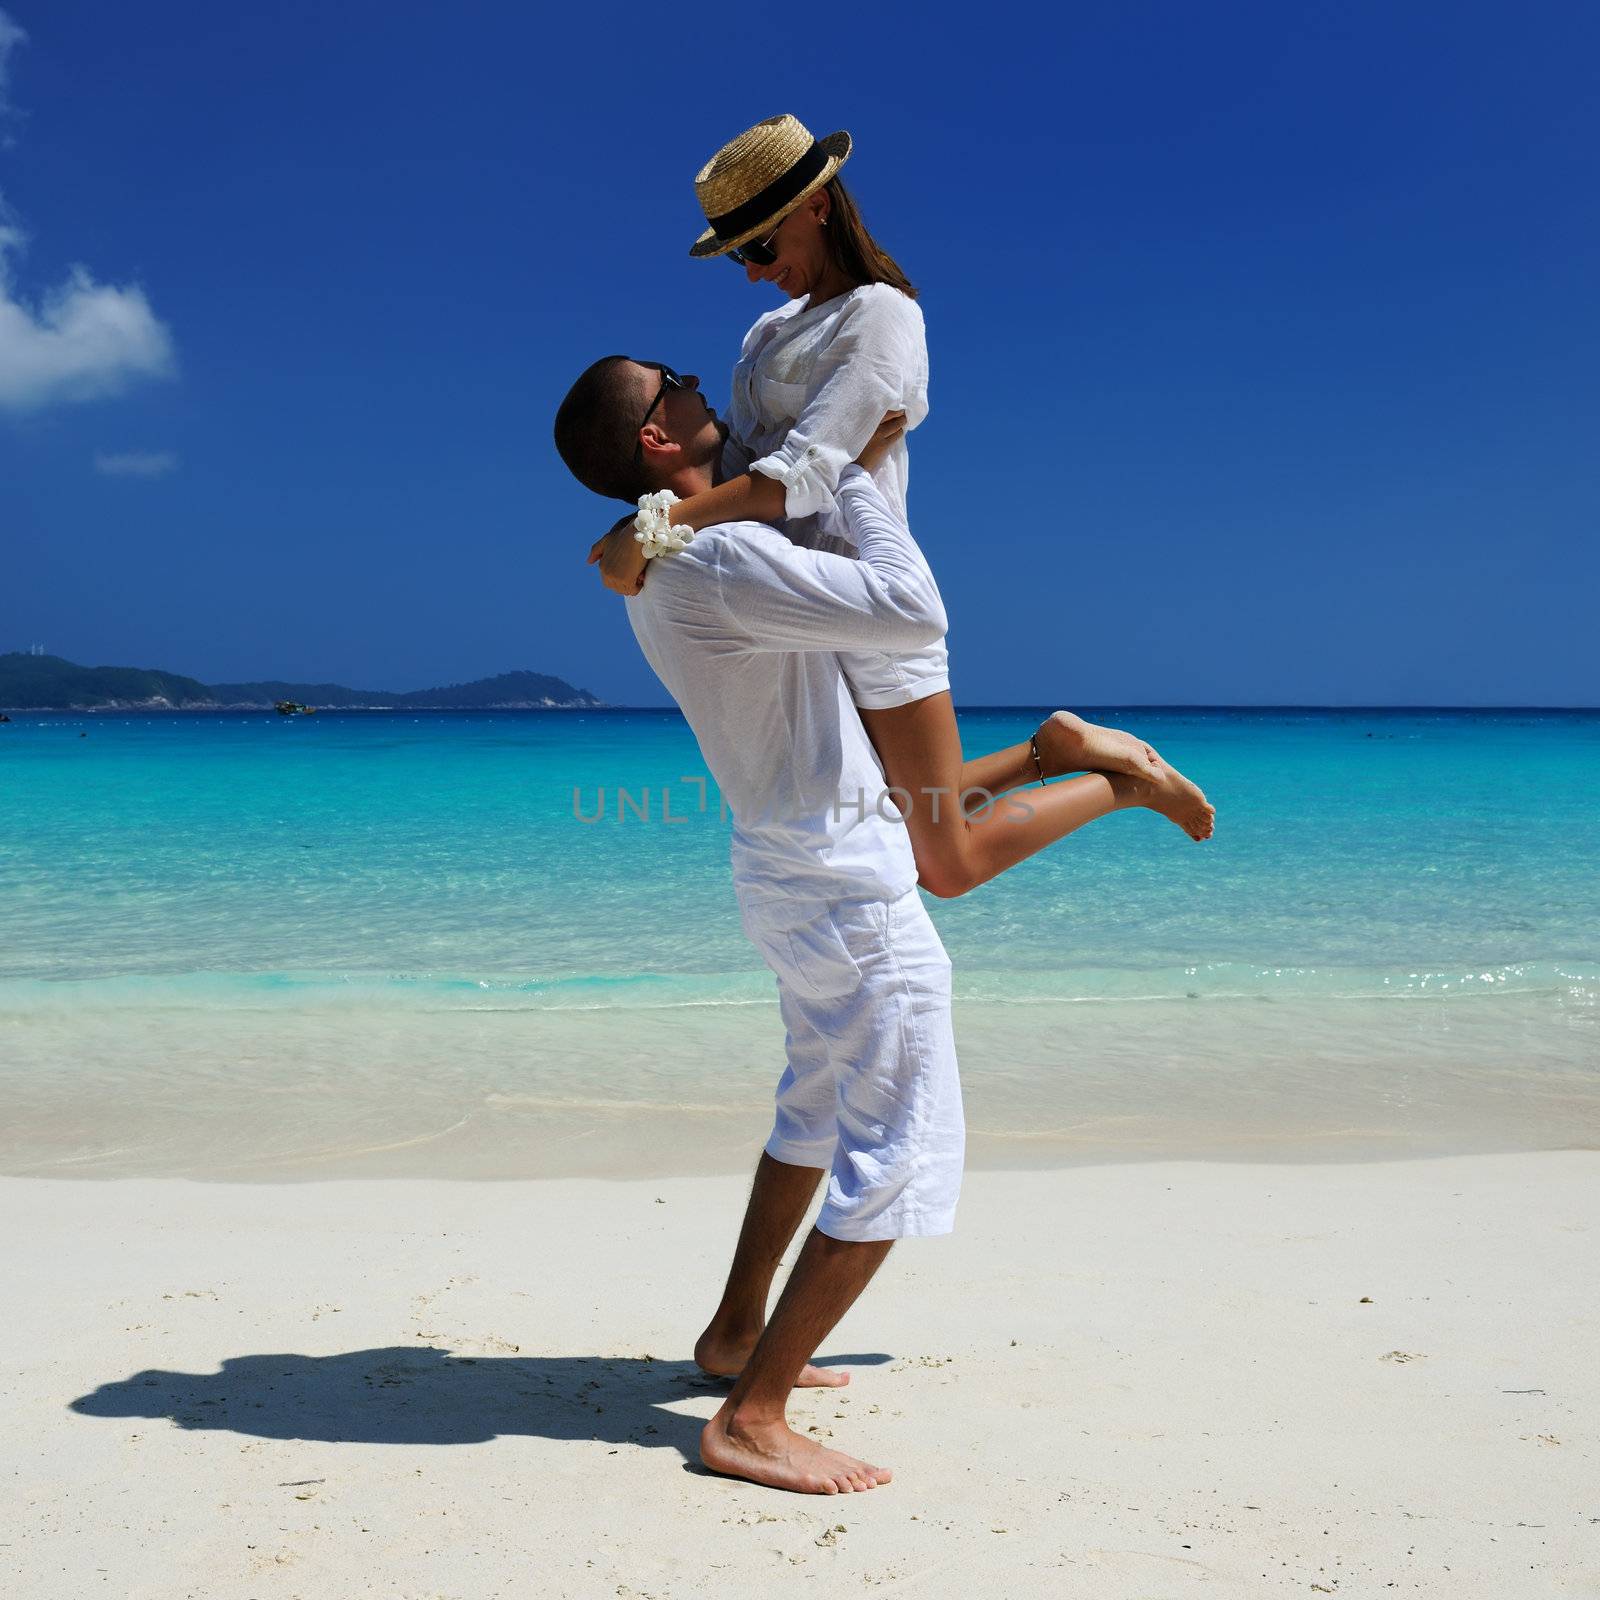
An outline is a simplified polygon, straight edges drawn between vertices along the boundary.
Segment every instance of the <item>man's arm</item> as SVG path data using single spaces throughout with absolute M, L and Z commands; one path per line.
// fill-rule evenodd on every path
M 857 560 L 795 546 L 779 535 L 730 541 L 719 553 L 717 571 L 720 597 L 732 619 L 756 649 L 785 651 L 916 650 L 939 640 L 948 627 L 944 607 L 927 564 L 905 524 L 896 515 L 864 470 L 851 466 L 840 479 L 839 500 L 860 555 Z

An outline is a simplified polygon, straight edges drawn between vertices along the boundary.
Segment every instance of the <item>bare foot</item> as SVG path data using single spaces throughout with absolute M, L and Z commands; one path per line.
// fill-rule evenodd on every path
M 820 1494 L 848 1493 L 872 1488 L 890 1481 L 893 1473 L 825 1447 L 794 1432 L 783 1422 L 749 1424 L 736 1421 L 730 1405 L 724 1405 L 706 1426 L 701 1435 L 701 1460 L 710 1470 L 793 1492 Z
M 734 1378 L 739 1376 L 754 1349 L 758 1336 L 739 1340 L 720 1337 L 709 1328 L 698 1340 L 694 1350 L 694 1360 L 702 1370 L 714 1376 Z M 851 1374 L 809 1364 L 802 1369 L 794 1387 L 841 1388 L 849 1384 Z
M 1126 731 L 1093 724 L 1071 712 L 1058 709 L 1041 726 L 1036 734 L 1040 759 L 1046 778 L 1079 771 L 1115 772 L 1138 778 L 1150 776 L 1161 759 L 1148 744 Z
M 1171 820 L 1195 840 L 1202 841 L 1211 837 L 1214 830 L 1215 808 L 1208 802 L 1199 787 L 1163 761 L 1149 777 L 1125 781 L 1127 794 L 1131 803 L 1151 809 Z

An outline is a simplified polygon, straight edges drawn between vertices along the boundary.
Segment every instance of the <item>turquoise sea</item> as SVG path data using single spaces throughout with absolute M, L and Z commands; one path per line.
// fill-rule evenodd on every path
M 15 715 L 0 741 L 0 1173 L 268 1178 L 418 1174 L 493 1177 L 740 1169 L 755 1155 L 782 1054 L 773 982 L 742 935 L 730 887 L 726 826 L 689 730 L 674 711 L 471 713 Z M 1010 1164 L 1180 1155 L 1319 1159 L 1456 1150 L 1595 1146 L 1600 1134 L 1600 712 L 1089 710 L 1140 732 L 1204 786 L 1220 812 L 1215 840 L 1199 846 L 1147 812 L 1109 817 L 962 900 L 928 902 L 955 964 L 958 1032 L 975 1161 Z M 963 711 L 969 754 L 1025 738 L 1049 707 Z

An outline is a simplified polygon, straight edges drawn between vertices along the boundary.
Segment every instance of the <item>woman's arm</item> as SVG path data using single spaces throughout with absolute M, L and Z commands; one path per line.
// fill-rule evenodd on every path
M 696 530 L 733 521 L 777 522 L 783 519 L 786 489 L 778 479 L 750 471 L 680 501 L 669 508 L 669 521 L 676 526 L 688 525 Z M 628 596 L 641 590 L 647 562 L 639 543 L 633 536 L 631 521 L 599 539 L 589 555 L 591 563 L 598 559 L 602 580 L 607 588 Z
M 751 471 L 677 502 L 668 509 L 672 525 L 689 525 L 697 529 L 742 520 L 772 523 L 782 519 L 785 488 L 779 480 Z M 626 596 L 641 591 L 648 563 L 634 534 L 632 518 L 625 518 L 592 545 L 587 563 L 599 565 L 604 586 Z M 902 437 L 907 420 L 903 411 L 881 414 L 853 462 L 871 474 L 881 465 L 891 446 Z
M 681 500 L 669 508 L 669 521 L 674 525 L 686 525 L 698 530 L 722 523 L 745 520 L 773 523 L 785 517 L 785 498 L 783 485 L 776 479 L 751 471 Z

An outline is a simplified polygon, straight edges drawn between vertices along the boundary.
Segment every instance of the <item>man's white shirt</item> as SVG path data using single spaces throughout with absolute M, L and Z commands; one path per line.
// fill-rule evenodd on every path
M 839 655 L 919 652 L 943 639 L 946 614 L 930 569 L 904 522 L 866 473 L 852 465 L 839 478 L 837 501 L 859 559 L 800 546 L 768 524 L 741 522 L 702 529 L 683 550 L 655 560 L 640 594 L 625 601 L 640 648 L 692 727 L 707 765 L 732 817 L 732 871 L 741 903 L 830 902 L 842 899 L 896 899 L 915 885 L 918 874 L 902 818 L 885 792 L 885 777 L 855 709 Z

